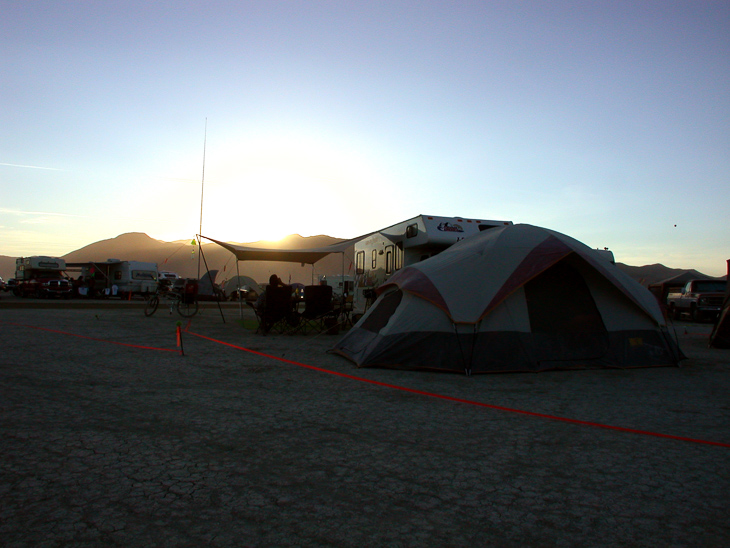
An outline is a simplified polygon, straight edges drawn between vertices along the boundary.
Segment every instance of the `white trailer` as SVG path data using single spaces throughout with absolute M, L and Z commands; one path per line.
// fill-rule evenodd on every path
M 110 266 L 109 273 L 110 283 L 117 286 L 117 291 L 123 294 L 147 294 L 156 292 L 158 281 L 158 269 L 156 263 L 133 261 L 120 261 Z
M 86 286 L 91 278 L 95 281 L 94 292 L 108 296 L 117 296 L 128 297 L 134 294 L 144 295 L 156 292 L 158 281 L 158 269 L 156 263 L 135 261 L 124 261 L 117 259 L 109 259 L 103 262 L 76 263 L 71 266 L 81 267 L 81 273 Z
M 344 281 L 342 275 L 323 275 L 319 277 L 319 283 L 329 285 L 333 287 L 333 296 L 342 297 L 342 295 L 353 295 L 354 291 L 354 285 L 355 281 L 353 276 L 347 275 L 344 276 Z
M 391 275 L 406 266 L 419 262 L 435 255 L 462 239 L 486 230 L 513 224 L 511 221 L 485 220 L 427 215 L 420 215 L 380 230 L 354 245 L 355 263 L 355 310 L 363 310 L 368 305 L 368 296 L 372 296 L 372 290 L 384 283 Z

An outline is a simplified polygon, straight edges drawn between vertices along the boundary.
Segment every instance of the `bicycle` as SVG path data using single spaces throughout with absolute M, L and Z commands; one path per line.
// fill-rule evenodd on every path
M 144 314 L 148 317 L 153 315 L 157 310 L 161 301 L 165 300 L 169 307 L 171 315 L 175 308 L 179 314 L 186 318 L 192 317 L 198 312 L 197 289 L 197 280 L 188 281 L 187 279 L 181 291 L 166 284 L 160 282 L 156 291 L 148 300 L 145 307 Z

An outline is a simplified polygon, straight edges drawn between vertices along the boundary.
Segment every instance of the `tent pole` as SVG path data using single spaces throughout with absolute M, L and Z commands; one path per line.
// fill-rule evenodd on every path
M 237 281 L 237 289 L 239 305 L 239 312 L 241 321 L 243 321 L 243 313 L 242 300 L 240 290 L 241 289 L 240 284 L 240 278 L 239 261 L 237 257 L 236 258 Z

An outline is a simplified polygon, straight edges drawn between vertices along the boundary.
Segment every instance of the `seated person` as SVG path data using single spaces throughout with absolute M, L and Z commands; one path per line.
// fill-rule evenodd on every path
M 266 301 L 266 290 L 264 290 L 259 296 L 254 306 L 257 310 L 261 311 L 264 309 Z M 287 287 L 283 282 L 276 274 L 271 274 L 269 281 L 269 285 L 276 287 Z

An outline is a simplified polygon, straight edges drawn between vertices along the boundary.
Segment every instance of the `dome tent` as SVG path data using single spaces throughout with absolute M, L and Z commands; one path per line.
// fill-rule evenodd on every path
M 375 366 L 408 369 L 459 371 L 469 373 L 603 367 L 636 367 L 676 365 L 683 357 L 675 341 L 669 335 L 660 309 L 652 294 L 590 248 L 570 237 L 544 228 L 521 224 L 491 229 L 458 242 L 438 255 L 399 271 L 378 289 L 378 299 L 354 327 L 331 349 L 363 367 Z
M 264 292 L 263 288 L 254 280 L 251 277 L 243 275 L 237 275 L 228 280 L 225 284 L 225 291 L 226 295 L 232 294 L 240 288 L 246 288 L 255 291 L 258 295 Z

